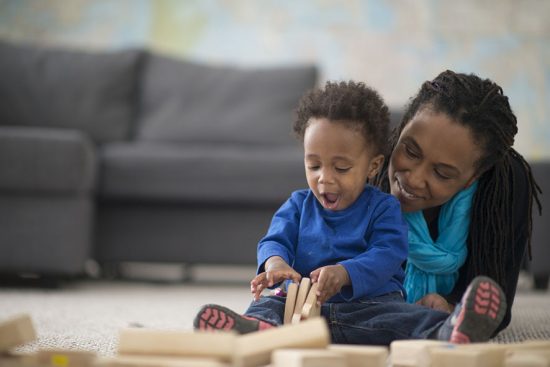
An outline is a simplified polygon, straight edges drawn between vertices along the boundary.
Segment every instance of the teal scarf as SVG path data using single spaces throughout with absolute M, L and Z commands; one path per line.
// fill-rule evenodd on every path
M 477 181 L 469 187 L 459 192 L 449 201 L 442 206 L 439 214 L 438 227 L 438 237 L 436 242 L 431 238 L 427 224 L 423 215 L 422 211 L 403 213 L 409 227 L 408 235 L 409 241 L 409 253 L 407 261 L 405 283 L 404 285 L 407 293 L 407 302 L 414 303 L 429 293 L 449 294 L 452 290 L 458 277 L 458 270 L 464 264 L 467 254 L 467 247 L 466 243 L 469 231 L 470 217 L 473 196 L 477 187 Z

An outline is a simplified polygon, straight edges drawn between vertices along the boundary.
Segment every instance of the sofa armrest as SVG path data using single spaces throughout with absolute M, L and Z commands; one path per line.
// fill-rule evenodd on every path
M 3 193 L 14 194 L 31 192 L 35 193 L 78 194 L 91 192 L 95 188 L 97 166 L 97 161 L 95 148 L 88 136 L 79 131 L 67 129 L 51 128 L 21 127 L 0 126 L 0 189 Z

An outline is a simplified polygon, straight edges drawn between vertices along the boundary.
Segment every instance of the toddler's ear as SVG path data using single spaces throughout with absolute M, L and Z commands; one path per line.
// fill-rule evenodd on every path
M 382 167 L 384 162 L 384 155 L 381 154 L 371 159 L 369 167 L 368 178 L 371 179 L 375 177 L 378 173 Z

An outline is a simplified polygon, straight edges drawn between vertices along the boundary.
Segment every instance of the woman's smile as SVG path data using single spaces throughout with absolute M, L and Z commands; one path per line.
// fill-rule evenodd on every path
M 399 177 L 395 177 L 395 182 L 397 186 L 398 190 L 398 195 L 409 201 L 422 199 L 423 197 L 410 192 L 410 191 L 411 190 L 406 188 L 406 184 L 403 184 L 401 179 Z

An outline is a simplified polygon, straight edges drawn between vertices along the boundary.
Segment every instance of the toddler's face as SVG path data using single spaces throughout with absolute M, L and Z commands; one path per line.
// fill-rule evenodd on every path
M 339 121 L 334 122 L 324 118 L 311 118 L 305 131 L 304 140 L 304 157 L 306 177 L 309 187 L 324 208 L 335 211 L 345 209 L 354 203 L 363 190 L 368 178 L 374 177 L 383 163 L 383 155 L 374 156 L 361 131 L 354 129 L 351 124 Z

